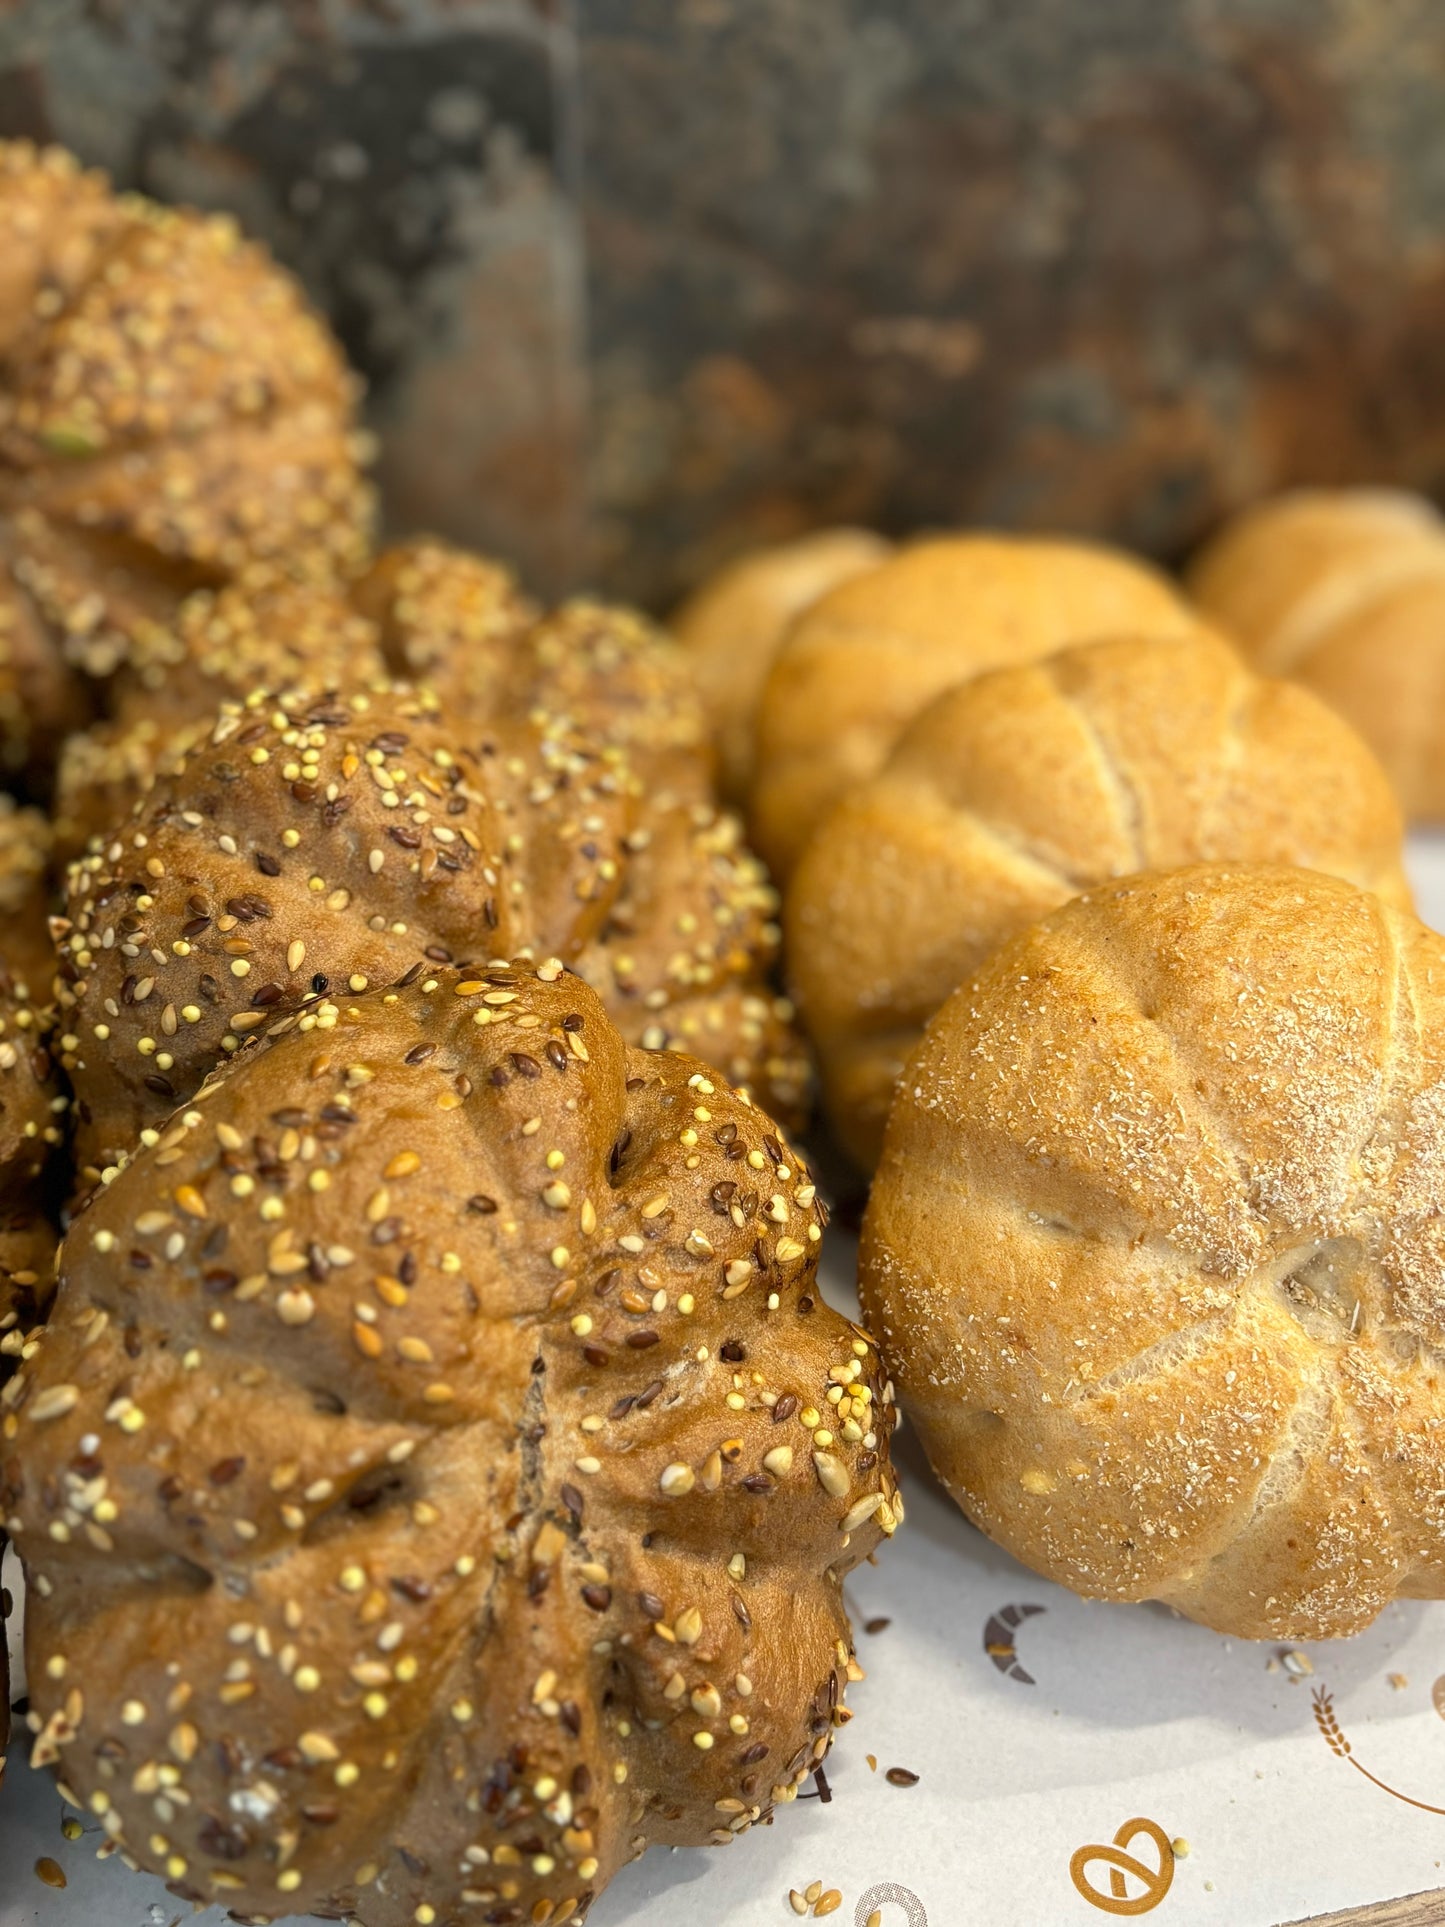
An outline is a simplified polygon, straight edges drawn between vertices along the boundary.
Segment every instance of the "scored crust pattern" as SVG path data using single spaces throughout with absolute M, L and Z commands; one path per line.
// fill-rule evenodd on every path
M 941 1010 L 905 1071 L 864 1229 L 863 1296 L 939 1474 L 977 1522 L 1035 1568 L 1090 1596 L 1161 1599 L 1219 1629 L 1255 1637 L 1331 1637 L 1359 1629 L 1395 1597 L 1445 1593 L 1445 1131 L 1445 943 L 1346 883 L 1308 872 L 1203 867 L 1090 893 L 1004 946 Z
M 886 1456 L 891 1397 L 870 1340 L 821 1303 L 813 1283 L 822 1217 L 808 1170 L 759 1113 L 689 1058 L 628 1050 L 590 989 L 553 963 L 412 975 L 407 987 L 319 1003 L 267 1048 L 249 1046 L 113 1180 L 68 1232 L 56 1310 L 34 1354 L 4 1393 L 0 1485 L 29 1569 L 34 1754 L 134 1861 L 162 1872 L 182 1898 L 220 1901 L 252 1918 L 311 1911 L 386 1927 L 421 1921 L 564 1922 L 579 1917 L 616 1867 L 651 1843 L 727 1842 L 792 1797 L 841 1724 L 853 1660 L 840 1580 L 902 1517 Z
M 814 834 L 788 889 L 786 919 L 788 976 L 819 1054 L 831 1116 L 850 1151 L 866 1170 L 876 1163 L 893 1086 L 929 1015 L 999 942 L 1084 889 L 1131 872 L 1212 860 L 1289 863 L 1342 875 L 1406 909 L 1412 902 L 1402 867 L 1403 824 L 1384 772 L 1348 725 L 1302 688 L 1258 677 L 1226 645 L 1202 636 L 1185 645 L 1143 639 L 1096 643 L 974 680 L 936 700 L 913 724 L 880 774 L 840 802 Z
M 61 1061 L 75 1083 L 81 1174 L 93 1180 L 195 1088 L 217 1059 L 319 997 L 393 981 L 419 958 L 440 964 L 555 953 L 596 981 L 631 1039 L 658 1048 L 689 1045 L 785 1115 L 806 1084 L 795 1038 L 761 974 L 777 942 L 773 897 L 761 868 L 711 808 L 642 797 L 623 758 L 546 719 L 498 726 L 464 749 L 428 693 L 385 686 L 366 692 L 230 707 L 174 773 L 162 774 L 121 833 L 72 868 L 60 949 Z

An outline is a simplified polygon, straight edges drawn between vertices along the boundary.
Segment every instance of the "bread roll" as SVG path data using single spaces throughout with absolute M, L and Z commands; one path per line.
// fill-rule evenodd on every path
M 1032 661 L 1068 644 L 1120 633 L 1168 637 L 1191 635 L 1201 625 L 1162 577 L 1143 563 L 1102 547 L 1042 538 L 969 535 L 920 542 L 820 599 L 792 626 L 776 657 L 759 705 L 756 778 L 750 822 L 753 841 L 777 878 L 787 880 L 812 830 L 836 799 L 877 772 L 904 728 L 927 702 L 944 690 L 989 669 Z
M 375 629 L 339 592 L 272 583 L 247 590 L 233 583 L 220 590 L 199 590 L 185 598 L 169 623 L 150 626 L 132 639 L 127 659 L 104 684 L 105 718 L 65 738 L 57 761 L 52 801 L 56 864 L 61 869 L 85 851 L 93 838 L 115 834 L 162 770 L 174 773 L 188 750 L 210 732 L 224 703 L 254 701 L 260 692 L 282 701 L 351 683 L 360 688 L 382 680 L 385 671 Z
M 629 1051 L 586 985 L 549 966 L 415 973 L 408 988 L 332 1000 L 235 1064 L 171 1121 L 74 1223 L 62 1248 L 60 1298 L 38 1349 L 0 1397 L 0 1494 L 26 1568 L 33 1756 L 136 1862 L 165 1876 L 177 1897 L 255 1918 L 314 1913 L 380 1927 L 463 1921 L 578 1923 L 616 1869 L 649 1845 L 728 1843 L 788 1801 L 829 1748 L 855 1667 L 841 1581 L 901 1516 L 886 1456 L 891 1415 L 874 1347 L 819 1298 L 814 1277 L 822 1219 L 809 1171 L 763 1117 L 689 1058 Z M 817 1409 L 847 1413 L 826 1450 L 814 1443 Z
M 137 1135 L 191 1095 L 218 1058 L 322 1000 L 398 979 L 411 967 L 522 954 L 557 955 L 599 981 L 630 1040 L 674 1048 L 695 1036 L 725 1073 L 739 1070 L 765 1104 L 802 1096 L 806 1063 L 763 975 L 777 948 L 776 897 L 731 823 L 694 801 L 644 794 L 620 755 L 543 716 L 463 737 L 453 732 L 430 694 L 386 684 L 373 690 L 230 706 L 174 772 L 160 775 L 123 830 L 71 869 L 60 952 L 65 1034 L 61 1057 L 77 1096 L 76 1153 L 87 1181 L 117 1163 Z
M 830 1119 L 848 1151 L 866 1171 L 876 1163 L 894 1083 L 931 1012 L 1002 940 L 1084 889 L 1131 872 L 1221 860 L 1295 864 L 1344 876 L 1408 910 L 1412 901 L 1401 866 L 1402 822 L 1385 775 L 1350 726 L 1298 685 L 1258 678 L 1231 648 L 1202 636 L 1191 645 L 1137 639 L 1081 645 L 1040 662 L 984 675 L 936 699 L 909 727 L 881 772 L 839 801 L 813 834 L 789 886 L 785 921 L 787 973 L 819 1058 Z
M 1379 755 L 1411 819 L 1445 820 L 1445 526 L 1425 498 L 1387 490 L 1351 489 L 1291 493 L 1240 514 L 1206 547 L 1189 572 L 1188 587 L 1203 609 L 1231 632 L 1262 669 L 1299 678 L 1352 721 Z
M 379 628 L 383 650 L 394 674 L 425 683 L 435 691 L 454 726 L 524 717 L 539 705 L 608 747 L 624 749 L 638 778 L 653 787 L 684 788 L 701 800 L 712 801 L 713 757 L 705 718 L 681 651 L 671 638 L 635 610 L 578 597 L 544 616 L 520 591 L 510 570 L 488 559 L 424 537 L 386 551 L 357 588 L 355 603 Z
M 53 1294 L 57 1236 L 47 1211 L 50 1168 L 59 1161 L 65 1102 L 52 1071 L 48 1042 L 54 1016 L 50 985 L 54 963 L 45 925 L 48 829 L 39 811 L 18 808 L 8 796 L 0 797 L 0 1388 L 47 1311 Z M 0 1780 L 3 1776 L 10 1725 L 10 1701 L 4 1596 L 0 1594 Z M 0 1560 L 5 1550 L 5 1512 L 0 1506 Z
M 468 705 L 506 677 L 517 640 L 537 620 L 540 610 L 522 591 L 513 572 L 503 564 L 429 537 L 418 537 L 385 549 L 355 586 L 352 597 L 358 609 L 376 625 L 391 674 L 435 687 L 447 705 Z
M 50 1045 L 54 1019 L 52 984 L 54 957 L 46 926 L 46 870 L 50 834 L 39 811 L 17 808 L 9 797 L 0 797 L 0 1380 L 48 1304 L 52 1288 L 56 1234 L 48 1218 L 49 1182 L 63 1145 L 66 1102 L 52 1067 Z
M 371 507 L 354 420 L 357 388 L 334 341 L 292 280 L 226 220 L 112 195 L 101 176 L 81 172 L 67 155 L 21 143 L 0 143 L 0 726 L 0 761 L 24 770 L 74 717 L 74 666 L 102 676 L 127 657 L 136 638 L 168 623 L 187 592 L 244 578 L 330 583 L 354 573 L 366 557 Z
M 1437 1366 L 1445 1341 L 1445 940 L 1351 884 L 1306 870 L 1197 867 L 1093 890 L 1005 944 L 938 1012 L 900 1082 L 864 1227 L 862 1301 L 937 1472 L 973 1520 L 1034 1569 L 1090 1597 L 1162 1601 L 1221 1632 L 1254 1638 L 1330 1638 L 1363 1628 L 1395 1597 L 1445 1597 L 1445 1390 Z
M 880 563 L 891 552 L 888 541 L 866 530 L 841 527 L 816 531 L 793 540 L 747 553 L 706 580 L 670 618 L 670 627 L 688 652 L 690 667 L 719 750 L 724 797 L 737 808 L 747 807 L 754 775 L 754 736 L 759 698 L 781 638 L 792 620 L 827 591 Z

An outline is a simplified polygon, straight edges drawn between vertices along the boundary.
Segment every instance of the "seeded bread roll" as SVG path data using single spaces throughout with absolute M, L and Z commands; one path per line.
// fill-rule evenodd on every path
M 160 774 L 173 774 L 182 766 L 186 752 L 215 726 L 215 715 L 185 725 L 142 716 L 130 722 L 100 721 L 65 738 L 56 763 L 53 802 L 54 861 L 60 874 L 95 845 L 114 838 Z
M 1394 1598 L 1444 1596 L 1445 1393 L 1434 1365 L 1445 1337 L 1445 940 L 1351 884 L 1304 870 L 1197 867 L 1090 892 L 1001 947 L 937 1014 L 900 1082 L 864 1228 L 862 1299 L 936 1470 L 973 1520 L 1033 1568 L 1091 1597 L 1161 1600 L 1220 1632 L 1254 1638 L 1332 1638 L 1364 1627 Z
M 365 560 L 370 508 L 354 425 L 355 384 L 328 332 L 288 277 L 223 219 L 157 207 L 136 197 L 117 198 L 60 152 L 0 143 L 0 496 L 0 649 L 11 648 L 11 675 L 47 673 L 63 691 L 67 664 L 103 677 L 144 637 L 169 624 L 181 599 L 194 588 L 259 577 L 329 584 L 353 574 Z M 4 749 L 13 768 L 31 758 L 31 746 L 14 724 Z M 40 711 L 42 733 L 71 718 Z M 0 724 L 9 719 L 0 675 Z
M 1103 547 L 1040 538 L 970 535 L 919 542 L 819 599 L 790 628 L 774 660 L 757 713 L 757 773 L 750 818 L 752 840 L 777 877 L 786 881 L 813 829 L 837 798 L 878 772 L 903 729 L 933 696 L 986 670 L 1034 661 L 1066 645 L 1120 634 L 1167 638 L 1193 635 L 1201 625 L 1165 580 L 1145 564 Z
M 387 672 L 374 625 L 354 609 L 340 591 L 271 582 L 247 589 L 236 585 L 193 593 L 181 604 L 172 623 L 138 637 L 107 692 L 112 714 L 124 724 L 143 718 L 177 724 L 212 718 L 227 699 L 245 700 L 259 690 L 283 695 L 302 688 L 327 689 L 348 681 L 364 685 L 381 680 Z
M 489 560 L 424 537 L 385 552 L 356 589 L 356 606 L 377 625 L 388 664 L 395 675 L 425 682 L 437 691 L 447 715 L 469 723 L 525 716 L 538 706 L 609 746 L 625 748 L 640 778 L 710 798 L 713 762 L 707 723 L 682 653 L 673 640 L 633 609 L 578 598 L 543 616 L 520 591 L 510 570 Z
M 673 639 L 633 609 L 579 597 L 560 606 L 528 633 L 525 652 L 530 683 L 545 691 L 550 704 L 586 731 L 625 748 L 634 767 L 644 779 L 712 801 L 714 793 L 715 755 L 708 723 L 681 651 Z
M 778 898 L 762 863 L 746 848 L 738 819 L 709 805 L 664 792 L 647 797 L 637 829 L 628 835 L 625 872 L 605 924 L 574 966 L 600 993 L 627 1041 L 649 1049 L 681 1049 L 718 1067 L 733 1083 L 750 1087 L 771 1114 L 793 1129 L 808 1115 L 812 1094 L 812 1064 L 798 1033 L 792 1003 L 772 990 L 764 966 L 775 958 L 780 939 Z
M 887 1461 L 888 1397 L 871 1343 L 818 1299 L 814 1275 L 821 1220 L 809 1173 L 764 1117 L 688 1059 L 629 1051 L 586 986 L 549 967 L 435 972 L 400 990 L 338 1001 L 334 1029 L 298 1016 L 268 1050 L 248 1049 L 77 1218 L 62 1249 L 60 1298 L 38 1351 L 3 1395 L 0 1489 L 27 1571 L 34 1755 L 139 1863 L 165 1875 L 178 1897 L 261 1916 L 313 1912 L 381 1927 L 431 1920 L 577 1922 L 618 1865 L 650 1844 L 722 1843 L 772 1815 L 826 1753 L 855 1667 L 840 1581 L 901 1517 Z
M 557 955 L 605 981 L 620 1021 L 638 1038 L 655 1025 L 675 1026 L 725 992 L 758 993 L 777 942 L 776 901 L 758 864 L 700 808 L 684 814 L 642 794 L 621 752 L 603 750 L 564 724 L 536 720 L 500 725 L 467 744 L 452 733 L 431 693 L 384 685 L 370 691 L 230 707 L 174 773 L 158 778 L 123 831 L 71 869 L 59 981 L 66 1033 L 61 1059 L 76 1088 L 76 1153 L 87 1181 L 117 1162 L 137 1134 L 193 1093 L 219 1056 L 300 1008 L 398 979 L 411 965 Z M 776 1026 L 749 1036 L 740 1007 L 716 1054 L 730 1068 L 740 1064 L 766 1100 Z
M 1381 488 L 1290 493 L 1239 514 L 1204 550 L 1191 569 L 1188 588 L 1205 611 L 1228 627 L 1263 670 L 1301 680 L 1350 719 L 1372 745 L 1394 782 L 1410 818 L 1445 820 L 1445 524 L 1425 498 Z
M 7 1356 L 16 1354 L 20 1337 L 43 1312 L 50 1293 L 56 1237 L 47 1217 L 47 1176 L 62 1143 L 65 1102 L 52 1069 L 50 1045 L 54 1019 L 53 979 L 55 959 L 47 924 L 47 870 L 50 842 L 49 826 L 38 810 L 17 807 L 9 796 L 0 796 L 0 1376 Z
M 785 630 L 801 612 L 834 587 L 880 564 L 892 547 L 883 537 L 861 529 L 841 527 L 821 530 L 743 555 L 704 582 L 670 619 L 670 627 L 688 653 L 689 665 L 720 754 L 723 795 L 735 807 L 746 808 L 753 783 L 756 712 L 765 680 Z
M 3 514 L 0 510 L 0 779 L 44 792 L 49 771 L 68 732 L 85 727 L 91 713 L 89 695 L 82 681 L 66 666 L 39 611 L 3 575 L 7 545 Z
M 10 797 L 0 797 L 0 1379 L 32 1325 L 43 1315 L 52 1285 L 56 1236 L 47 1216 L 47 1174 L 61 1146 L 64 1102 L 52 1069 L 49 1046 L 54 1014 L 51 982 L 55 964 L 46 923 L 46 872 L 50 833 L 37 810 L 17 808 Z
M 52 1018 L 50 986 L 54 963 L 46 926 L 47 825 L 38 811 L 18 808 L 8 795 L 0 798 L 0 1387 L 48 1308 L 53 1289 L 57 1236 L 48 1214 L 48 1167 L 58 1159 L 63 1101 L 51 1069 L 48 1041 Z M 10 1702 L 4 1612 L 0 1609 L 0 1779 L 4 1773 Z M 0 1558 L 5 1550 L 4 1517 L 0 1512 Z
M 434 687 L 451 710 L 460 706 L 471 714 L 478 701 L 490 705 L 498 689 L 509 681 L 519 640 L 539 617 L 540 610 L 521 590 L 512 571 L 503 564 L 424 536 L 385 549 L 353 589 L 354 605 L 377 626 L 388 667 L 394 676 Z
M 384 666 L 373 625 L 336 592 L 276 584 L 248 590 L 232 584 L 218 591 L 198 590 L 183 601 L 170 626 L 155 628 L 134 639 L 128 661 L 109 680 L 104 693 L 110 716 L 65 739 L 56 768 L 53 802 L 56 862 L 61 868 L 85 851 L 92 838 L 117 832 L 160 771 L 177 769 L 186 751 L 208 733 L 227 700 L 243 702 L 261 692 L 286 700 L 351 684 L 361 688 L 384 679 Z
M 1351 727 L 1299 686 L 1258 678 L 1231 648 L 1202 636 L 1193 643 L 1124 640 L 1082 645 L 1032 665 L 996 671 L 948 692 L 923 711 L 896 745 L 883 771 L 838 802 L 807 844 L 787 894 L 786 947 L 788 975 L 818 1055 L 830 1118 L 845 1147 L 865 1171 L 876 1164 L 893 1087 L 928 1018 L 1004 939 L 1085 889 L 1133 872 L 1217 861 L 1286 863 L 1341 875 L 1408 911 L 1413 903 L 1401 865 L 1403 825 L 1386 776 Z

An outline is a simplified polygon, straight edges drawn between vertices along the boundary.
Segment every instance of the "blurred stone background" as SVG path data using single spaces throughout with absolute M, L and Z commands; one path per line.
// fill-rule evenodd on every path
M 588 580 L 660 605 L 737 547 L 843 517 L 899 530 L 962 520 L 1104 532 L 1172 558 L 1238 501 L 1289 481 L 1383 478 L 1445 488 L 1445 5 L 1429 0 L 577 0 L 0 0 L 0 132 L 59 138 L 149 193 L 231 208 L 306 278 L 370 380 L 392 524 L 430 526 L 512 555 L 542 589 Z

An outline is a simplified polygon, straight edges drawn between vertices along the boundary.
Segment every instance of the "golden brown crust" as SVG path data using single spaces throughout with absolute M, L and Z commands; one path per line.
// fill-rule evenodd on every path
M 863 1233 L 862 1296 L 936 1469 L 976 1522 L 1036 1569 L 1090 1596 L 1163 1600 L 1218 1630 L 1250 1637 L 1330 1637 L 1358 1630 L 1396 1596 L 1445 1595 L 1445 1408 L 1438 1370 L 1445 1345 L 1445 941 L 1364 891 L 1312 871 L 1202 867 L 1135 879 L 1083 896 L 1002 947 L 934 1018 L 899 1087 Z
M 668 625 L 686 650 L 690 668 L 719 751 L 722 795 L 736 808 L 746 808 L 753 784 L 755 718 L 762 689 L 783 634 L 799 614 L 831 589 L 882 562 L 892 550 L 886 539 L 867 530 L 838 526 L 744 554 L 704 582 L 671 617 Z
M 330 585 L 355 573 L 365 560 L 371 511 L 353 421 L 356 386 L 330 336 L 289 277 L 223 219 L 107 195 L 97 178 L 23 144 L 0 144 L 0 255 L 8 237 L 24 240 L 0 274 L 0 512 L 8 523 L 0 561 L 0 600 L 11 637 L 41 623 L 50 663 L 62 658 L 100 677 L 128 658 L 136 639 L 170 622 L 180 598 L 196 587 L 278 580 Z M 31 752 L 22 744 L 8 751 L 14 763 Z
M 105 247 L 126 219 L 125 204 L 111 192 L 107 178 L 98 170 L 82 170 L 73 155 L 61 149 L 21 141 L 0 141 L 0 355 L 9 355 L 65 306 L 92 277 Z
M 1300 679 L 1355 724 L 1380 757 L 1411 819 L 1445 819 L 1445 602 L 1445 525 L 1425 498 L 1388 490 L 1348 489 L 1289 493 L 1236 516 L 1194 560 L 1188 589 L 1206 612 L 1225 625 L 1261 668 Z
M 356 608 L 376 625 L 387 665 L 393 676 L 433 686 L 447 707 L 473 716 L 480 704 L 485 712 L 509 677 L 518 641 L 540 614 L 505 565 L 429 537 L 418 537 L 384 550 L 352 591 Z
M 44 795 L 57 752 L 66 735 L 89 722 L 92 701 L 82 678 L 66 664 L 54 636 L 11 570 L 16 551 L 15 534 L 0 521 L 0 778 Z
M 62 1251 L 60 1298 L 37 1352 L 3 1396 L 0 1488 L 27 1569 L 34 1757 L 178 1895 L 256 1913 L 342 1912 L 375 1927 L 454 1917 L 573 1922 L 622 1861 L 649 1844 L 725 1840 L 768 1816 L 823 1757 L 854 1667 L 840 1581 L 900 1516 L 886 1456 L 891 1414 L 871 1344 L 817 1299 L 813 1276 L 821 1224 L 810 1175 L 766 1120 L 689 1059 L 628 1051 L 587 987 L 547 966 L 436 975 L 309 1012 L 266 1049 L 250 1048 L 75 1221 Z
M 788 890 L 786 928 L 787 973 L 819 1057 L 831 1121 L 850 1153 L 865 1171 L 876 1165 L 893 1086 L 928 1017 L 1001 941 L 1083 890 L 1132 872 L 1220 861 L 1291 864 L 1339 875 L 1408 910 L 1413 904 L 1401 864 L 1403 825 L 1386 776 L 1351 727 L 1296 684 L 1260 679 L 1224 644 L 1201 637 L 1190 644 L 1136 640 L 1081 645 L 1038 663 L 985 675 L 938 698 L 909 726 L 881 773 L 839 802 L 811 837 Z
M 62 874 L 94 845 L 116 836 L 159 774 L 174 774 L 182 765 L 186 752 L 214 726 L 214 716 L 185 725 L 141 716 L 129 722 L 100 721 L 65 738 L 55 769 L 53 808 L 54 853 L 57 870 Z
M 650 795 L 627 842 L 627 865 L 620 891 L 595 942 L 579 958 L 575 968 L 601 995 L 627 1041 L 646 1048 L 681 1050 L 714 1064 L 735 1084 L 746 1085 L 786 1128 L 796 1128 L 807 1116 L 811 1095 L 811 1064 L 794 1025 L 791 1002 L 772 993 L 764 974 L 779 950 L 778 897 L 760 860 L 746 847 L 737 818 L 708 804 L 666 792 Z
M 632 609 L 579 597 L 544 615 L 522 594 L 511 571 L 499 563 L 426 537 L 386 550 L 357 588 L 353 601 L 377 626 L 391 672 L 426 684 L 437 692 L 446 713 L 464 726 L 525 717 L 540 707 L 549 717 L 567 721 L 608 747 L 625 749 L 639 778 L 707 797 L 712 766 L 707 724 L 680 649 L 665 633 Z
M 140 628 L 132 638 L 128 660 L 110 679 L 105 693 L 110 716 L 65 739 L 56 768 L 53 801 L 58 867 L 83 854 L 93 839 L 118 832 L 160 772 L 177 770 L 187 750 L 208 732 L 226 701 L 243 701 L 261 691 L 283 700 L 348 684 L 362 688 L 383 681 L 384 669 L 373 626 L 338 593 L 277 583 L 249 590 L 231 583 L 220 590 L 197 590 L 183 601 L 170 622 Z
M 123 830 L 72 868 L 60 965 L 67 1043 L 61 1059 L 77 1091 L 77 1157 L 89 1179 L 116 1162 L 138 1132 L 192 1093 L 219 1056 L 306 1003 L 396 979 L 420 959 L 443 964 L 527 953 L 576 961 L 628 1017 L 682 1003 L 704 990 L 757 989 L 777 941 L 772 899 L 756 864 L 706 809 L 688 818 L 679 850 L 662 800 L 641 796 L 625 759 L 558 722 L 527 719 L 456 737 L 432 693 L 385 684 L 373 690 L 230 706 L 172 774 L 159 777 Z M 759 1037 L 749 1075 L 762 1096 L 775 1038 Z M 625 949 L 637 966 L 625 990 L 617 957 Z
M 779 879 L 786 881 L 812 830 L 838 796 L 877 773 L 899 735 L 920 709 L 944 690 L 987 670 L 1033 661 L 1066 645 L 1112 635 L 1175 637 L 1193 634 L 1200 625 L 1162 576 L 1135 559 L 1106 548 L 1052 539 L 970 535 L 921 541 L 826 595 L 798 618 L 778 651 L 757 712 L 757 775 L 749 824 L 754 843 Z
M 48 927 L 48 864 L 50 860 L 50 827 L 38 809 L 20 809 L 10 796 L 0 796 L 0 1221 L 37 1219 L 44 1174 L 63 1138 L 64 1101 L 50 1059 L 50 1034 L 54 1028 L 54 952 Z M 0 1248 L 0 1267 L 9 1260 Z
M 124 723 L 139 717 L 178 724 L 213 715 L 228 698 L 243 701 L 260 690 L 283 698 L 298 690 L 319 691 L 348 681 L 362 686 L 382 680 L 386 671 L 373 625 L 338 591 L 275 582 L 250 588 L 235 584 L 194 593 L 182 603 L 169 624 L 136 637 L 125 667 L 115 676 L 108 693 L 113 714 Z
M 49 1045 L 54 1015 L 51 982 L 55 963 L 45 918 L 49 830 L 39 811 L 18 808 L 7 795 L 0 798 L 0 1381 L 46 1310 L 53 1287 L 53 1261 L 57 1238 L 47 1212 L 47 1178 L 62 1141 L 63 1100 L 52 1067 Z
M 680 648 L 666 633 L 633 608 L 576 597 L 549 614 L 527 634 L 517 703 L 540 700 L 595 736 L 625 749 L 635 770 L 646 783 L 713 800 L 714 753 L 708 725 Z

